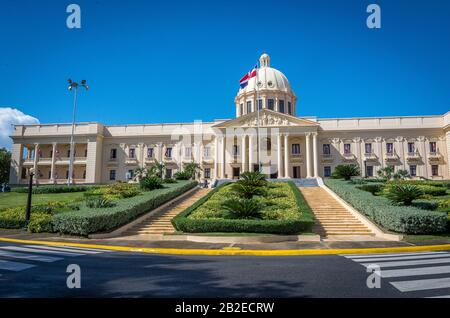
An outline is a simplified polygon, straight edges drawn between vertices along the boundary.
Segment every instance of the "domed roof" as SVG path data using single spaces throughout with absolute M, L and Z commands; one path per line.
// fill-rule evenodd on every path
M 255 90 L 256 81 L 258 81 L 258 90 L 268 90 L 288 92 L 292 92 L 291 87 L 287 78 L 283 73 L 276 69 L 270 67 L 270 56 L 265 53 L 260 57 L 260 67 L 257 71 L 257 76 L 250 79 L 247 86 L 239 90 L 238 95 L 240 95 L 244 93 L 251 92 Z

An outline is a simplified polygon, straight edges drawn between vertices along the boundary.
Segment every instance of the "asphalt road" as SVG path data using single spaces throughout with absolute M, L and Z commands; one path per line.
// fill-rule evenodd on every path
M 213 256 L 174 256 L 68 248 L 60 248 L 32 245 L 0 243 L 0 297 L 271 297 L 430 297 L 450 295 L 450 253 L 414 253 L 391 255 L 367 255 L 356 258 L 334 255 L 281 257 Z M 368 288 L 366 282 L 369 275 L 364 264 L 383 264 L 381 270 L 381 288 Z M 80 267 L 80 288 L 68 288 L 66 282 L 69 274 L 66 267 L 74 263 Z

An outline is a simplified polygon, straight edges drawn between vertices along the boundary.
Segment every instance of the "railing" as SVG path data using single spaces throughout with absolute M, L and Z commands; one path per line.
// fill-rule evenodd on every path
M 408 152 L 407 155 L 407 159 L 411 160 L 415 159 L 419 159 L 420 157 L 420 153 L 418 151 L 414 151 L 412 152 Z

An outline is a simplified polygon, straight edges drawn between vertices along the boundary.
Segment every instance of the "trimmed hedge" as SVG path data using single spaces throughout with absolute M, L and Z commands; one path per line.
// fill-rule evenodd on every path
M 54 216 L 53 221 L 54 230 L 64 234 L 68 234 L 86 236 L 92 233 L 105 232 L 111 231 L 123 225 L 132 221 L 143 214 L 160 206 L 170 200 L 193 188 L 198 184 L 194 181 L 180 182 L 176 184 L 167 184 L 164 188 L 146 192 L 134 197 L 124 199 L 117 201 L 117 205 L 113 207 L 104 209 L 92 209 L 82 206 L 79 211 L 73 211 L 65 213 L 61 213 Z
M 190 233 L 225 232 L 246 232 L 261 233 L 284 234 L 296 234 L 302 232 L 307 232 L 311 231 L 314 221 L 313 213 L 300 192 L 293 182 L 289 182 L 290 187 L 295 196 L 300 215 L 299 219 L 285 220 L 259 220 L 237 219 L 194 219 L 188 218 L 189 215 L 208 200 L 212 195 L 228 184 L 227 182 L 219 186 L 172 219 L 173 226 L 179 231 Z
M 383 183 L 371 183 L 369 184 L 363 184 L 356 187 L 357 188 L 361 190 L 369 192 L 374 195 L 379 192 L 383 189 L 384 185 Z
M 433 201 L 425 200 L 417 199 L 419 200 L 415 200 L 412 202 L 412 206 L 413 206 L 420 209 L 427 210 L 436 210 L 438 207 L 438 203 L 437 201 Z
M 386 198 L 382 196 L 374 196 L 367 192 L 358 189 L 353 185 L 348 182 L 334 179 L 324 179 L 325 184 L 344 200 L 356 209 L 371 219 L 376 223 L 388 230 L 402 233 L 413 234 L 420 234 L 444 232 L 446 230 L 447 216 L 445 213 L 422 210 L 414 207 L 399 206 L 395 206 Z
M 77 185 L 73 185 L 69 186 L 65 185 L 43 185 L 39 186 L 33 186 L 32 194 L 45 194 L 58 193 L 81 192 L 87 191 L 97 186 Z M 28 193 L 28 187 L 16 187 L 11 189 L 11 192 L 22 193 Z

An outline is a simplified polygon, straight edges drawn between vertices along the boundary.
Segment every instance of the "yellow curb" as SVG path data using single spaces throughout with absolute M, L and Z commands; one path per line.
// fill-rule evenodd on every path
M 196 255 L 227 256 L 290 256 L 313 255 L 359 254 L 384 253 L 407 252 L 439 251 L 450 250 L 450 244 L 439 245 L 417 246 L 398 247 L 376 248 L 335 249 L 326 249 L 316 250 L 312 249 L 298 250 L 252 250 L 230 249 L 192 249 L 160 248 L 136 247 L 89 244 L 79 243 L 60 242 L 4 238 L 0 238 L 1 242 L 36 244 L 54 246 L 61 246 L 87 248 L 100 249 L 127 252 L 137 252 L 155 254 L 182 255 Z

